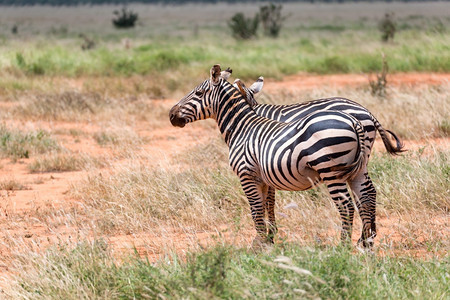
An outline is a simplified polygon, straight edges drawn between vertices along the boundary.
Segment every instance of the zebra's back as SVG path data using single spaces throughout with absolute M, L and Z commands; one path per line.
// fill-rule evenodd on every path
M 346 98 L 336 97 L 319 99 L 306 102 L 286 105 L 259 104 L 253 107 L 256 113 L 261 116 L 281 122 L 289 123 L 303 118 L 317 111 L 327 111 L 331 110 L 344 112 L 356 118 L 362 125 L 366 134 L 365 146 L 369 155 L 376 136 L 376 128 L 372 114 L 364 107 L 357 103 Z

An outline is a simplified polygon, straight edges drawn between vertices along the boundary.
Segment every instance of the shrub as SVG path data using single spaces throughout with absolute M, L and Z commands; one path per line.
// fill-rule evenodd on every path
M 396 24 L 394 20 L 394 13 L 386 13 L 384 18 L 383 18 L 379 24 L 379 30 L 381 31 L 382 35 L 382 41 L 387 42 L 394 39 L 394 37 L 396 30 Z
M 10 191 L 21 190 L 28 190 L 29 188 L 22 183 L 18 181 L 13 178 L 8 178 L 10 179 L 7 179 L 0 181 L 0 190 L 6 190 Z
M 126 7 L 122 7 L 121 11 L 115 10 L 114 12 L 114 16 L 115 14 L 116 18 L 112 20 L 113 23 L 116 28 L 129 28 L 134 27 L 136 22 L 138 18 L 138 14 L 132 11 L 131 8 L 129 11 Z
M 84 39 L 83 40 L 83 44 L 81 46 L 82 50 L 89 50 L 95 48 L 96 43 L 95 42 L 94 40 L 90 38 L 83 34 L 80 34 L 80 38 Z
M 384 53 L 382 55 L 382 69 L 381 74 L 379 73 L 376 74 L 377 79 L 376 81 L 369 79 L 369 83 L 371 90 L 371 94 L 375 96 L 385 97 L 386 96 L 387 76 L 388 70 L 388 66 Z
M 276 5 L 270 2 L 268 5 L 260 7 L 259 17 L 262 23 L 263 28 L 265 36 L 269 36 L 274 38 L 278 37 L 282 25 L 286 18 L 286 16 L 281 15 L 282 4 Z
M 233 36 L 238 39 L 250 39 L 256 36 L 257 31 L 259 23 L 259 18 L 257 14 L 254 18 L 246 18 L 243 13 L 236 13 L 231 19 L 228 23 L 228 25 L 232 31 Z
M 18 26 L 16 23 L 11 29 L 12 34 L 16 35 L 17 33 L 18 35 Z

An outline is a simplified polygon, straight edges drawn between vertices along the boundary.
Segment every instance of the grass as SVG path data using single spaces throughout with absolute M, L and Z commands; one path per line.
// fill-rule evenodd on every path
M 72 249 L 65 247 L 55 247 L 42 254 L 30 254 L 19 259 L 16 266 L 15 286 L 6 293 L 14 299 L 76 299 L 183 298 L 187 299 L 214 298 L 226 299 L 249 298 L 271 299 L 276 298 L 290 299 L 307 298 L 344 298 L 433 299 L 445 298 L 449 291 L 448 259 L 417 260 L 409 257 L 380 257 L 353 253 L 347 249 L 337 248 L 300 247 L 287 243 L 261 253 L 224 246 L 219 246 L 196 253 L 189 253 L 185 261 L 175 256 L 156 265 L 133 255 L 118 265 L 105 241 L 98 240 L 93 242 L 82 242 Z
M 116 126 L 112 126 L 111 128 L 94 133 L 93 138 L 99 145 L 104 146 L 118 146 L 126 148 L 133 147 L 137 146 L 142 144 L 143 140 L 130 128 Z
M 227 155 L 225 146 L 214 140 L 210 143 L 187 150 L 186 154 L 171 160 L 169 169 L 161 166 L 157 169 L 150 169 L 138 162 L 144 160 L 134 157 L 131 162 L 120 164 L 109 174 L 92 175 L 72 189 L 73 195 L 83 201 L 96 219 L 99 229 L 105 233 L 114 232 L 133 233 L 151 230 L 163 224 L 177 228 L 194 227 L 198 229 L 214 229 L 217 223 L 232 225 L 235 221 L 243 225 L 252 223 L 248 216 L 249 208 L 238 179 L 227 165 Z M 384 154 L 375 154 L 369 164 L 369 172 L 378 191 L 378 209 L 381 214 L 404 213 L 411 211 L 426 211 L 436 214 L 449 213 L 450 203 L 447 198 L 449 182 L 448 170 L 449 152 L 429 146 L 434 155 L 422 155 L 423 150 L 411 151 L 403 156 L 394 158 Z M 316 236 L 330 237 L 329 230 L 339 225 L 339 219 L 335 208 L 324 187 L 304 192 L 277 192 L 277 210 L 281 224 L 312 239 Z M 326 219 L 331 222 L 317 222 L 311 219 L 311 214 Z M 287 209 L 292 202 L 302 209 Z M 208 156 L 208 162 L 203 161 Z
M 17 190 L 25 190 L 29 189 L 28 187 L 19 181 L 13 178 L 8 178 L 10 179 L 5 179 L 0 181 L 0 190 L 14 191 Z
M 97 94 L 87 94 L 76 92 L 61 92 L 63 93 L 38 95 L 31 97 L 29 97 L 16 108 L 13 113 L 24 118 L 31 118 L 43 120 L 77 120 L 81 117 L 88 118 L 99 112 L 98 111 L 109 102 L 99 95 Z
M 162 221 L 169 223 L 173 221 L 181 225 L 188 224 L 207 228 L 215 222 L 230 219 L 237 208 L 246 205 L 246 201 L 240 189 L 237 178 L 225 168 L 216 168 L 212 169 L 202 168 L 174 173 L 171 169 L 162 168 L 158 169 L 150 169 L 139 163 L 127 163 L 115 168 L 111 174 L 92 175 L 80 184 L 75 186 L 72 191 L 73 195 L 83 201 L 94 215 L 102 211 L 101 217 L 97 219 L 98 227 L 102 232 L 111 232 L 130 233 L 151 230 Z M 177 216 L 176 220 L 172 219 L 175 214 Z M 135 162 L 140 160 L 134 157 Z
M 33 173 L 52 172 L 64 172 L 79 171 L 84 169 L 90 166 L 99 167 L 103 167 L 104 163 L 101 159 L 93 158 L 89 156 L 78 153 L 51 153 L 50 155 L 38 157 L 34 160 L 28 165 L 28 169 Z
M 377 186 L 381 204 L 384 209 L 406 212 L 413 210 L 431 209 L 441 211 L 444 213 L 450 213 L 450 200 L 447 195 L 450 184 L 450 151 L 436 151 L 431 155 L 422 154 L 426 148 L 410 152 L 400 157 L 394 158 L 390 157 L 386 154 L 381 155 L 377 154 L 372 157 L 369 171 L 372 178 L 375 182 L 380 182 Z M 428 145 L 429 150 L 433 151 L 433 147 Z
M 449 39 L 448 35 L 439 33 L 422 33 L 415 35 L 413 30 L 399 33 L 395 44 L 386 45 L 379 41 L 377 30 L 344 32 L 339 40 L 334 39 L 328 32 L 315 34 L 311 31 L 297 38 L 284 36 L 277 40 L 266 38 L 245 42 L 236 42 L 232 38 L 216 37 L 205 41 L 202 37 L 191 39 L 169 38 L 162 42 L 154 40 L 140 41 L 141 45 L 131 50 L 119 49 L 112 43 L 107 41 L 112 46 L 105 46 L 89 51 L 83 51 L 75 45 L 76 41 L 72 40 L 66 43 L 44 46 L 39 42 L 29 43 L 26 52 L 16 52 L 13 56 L 0 57 L 0 61 L 4 61 L 3 70 L 14 73 L 21 72 L 26 75 L 41 75 L 77 77 L 82 76 L 129 76 L 134 74 L 163 76 L 168 80 L 167 87 L 177 87 L 180 83 L 170 79 L 170 73 L 175 72 L 187 73 L 192 77 L 211 66 L 211 61 L 219 61 L 226 66 L 239 66 L 239 77 L 244 78 L 256 78 L 262 73 L 269 77 L 278 77 L 299 72 L 326 73 L 348 73 L 373 72 L 381 69 L 380 53 L 386 53 L 391 72 L 424 71 L 444 72 L 450 70 L 447 44 Z M 366 46 L 357 49 L 351 47 L 357 42 Z
M 136 97 L 144 91 L 136 91 L 134 87 L 134 80 L 124 82 L 118 79 L 104 78 L 92 80 L 86 79 L 87 85 L 82 92 L 68 89 L 65 82 L 49 83 L 53 86 L 48 88 L 46 92 L 33 90 L 30 96 L 30 91 L 17 94 L 13 97 L 14 101 L 7 115 L 21 120 L 46 121 L 88 122 L 99 121 L 106 123 L 107 129 L 103 131 L 108 135 L 115 134 L 108 131 L 119 128 L 119 135 L 131 142 L 138 143 L 139 138 L 132 131 L 127 129 L 133 122 L 153 120 L 157 117 L 158 122 L 152 122 L 152 126 L 157 124 L 162 117 L 167 114 L 166 109 L 157 105 L 148 105 L 151 101 L 146 97 Z M 101 139 L 102 132 L 96 132 L 96 139 L 102 143 Z M 77 135 L 73 131 L 70 135 Z M 108 86 L 113 86 L 109 90 Z M 42 85 L 50 84 L 47 82 Z M 127 133 L 130 137 L 126 138 Z
M 60 147 L 54 139 L 52 139 L 48 133 L 42 130 L 28 132 L 24 132 L 16 129 L 10 129 L 4 124 L 0 126 L 0 153 L 5 157 L 9 157 L 13 159 L 28 158 L 33 155 L 46 153 L 54 150 L 58 150 Z

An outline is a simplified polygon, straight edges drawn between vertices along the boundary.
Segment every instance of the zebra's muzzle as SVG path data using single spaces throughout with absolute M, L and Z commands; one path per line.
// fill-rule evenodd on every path
M 172 125 L 176 127 L 181 127 L 181 128 L 185 126 L 186 122 L 185 119 L 177 117 L 178 116 L 170 116 L 170 120 Z
M 173 107 L 175 108 L 172 108 L 169 114 L 171 124 L 176 127 L 184 127 L 186 124 L 187 123 L 185 119 L 181 117 L 178 116 L 178 112 L 179 108 L 177 107 Z

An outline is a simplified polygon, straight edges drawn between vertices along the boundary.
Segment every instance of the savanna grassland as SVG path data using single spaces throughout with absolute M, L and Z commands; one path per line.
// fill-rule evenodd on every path
M 450 150 L 450 4 L 442 3 L 285 4 L 283 11 L 289 16 L 278 40 L 262 36 L 245 42 L 233 39 L 226 22 L 237 11 L 252 15 L 259 9 L 257 4 L 235 5 L 129 6 L 140 14 L 137 28 L 117 30 L 111 25 L 113 6 L 47 7 L 0 7 L 0 224 L 1 298 L 19 299 L 248 298 L 390 298 L 445 299 L 449 296 Z M 383 125 L 403 138 L 408 152 L 396 158 L 389 156 L 377 140 L 368 168 L 378 192 L 378 234 L 373 255 L 339 246 L 339 216 L 334 205 L 323 188 L 302 192 L 277 192 L 277 216 L 280 230 L 274 247 L 258 251 L 250 248 L 254 232 L 249 207 L 238 180 L 228 166 L 228 152 L 213 121 L 201 121 L 181 129 L 170 126 L 168 111 L 177 100 L 207 76 L 212 63 L 233 67 L 233 79 L 238 77 L 249 83 L 263 74 L 266 84 L 257 100 L 262 103 L 290 103 L 337 95 L 356 100 L 369 109 Z M 381 70 L 383 52 L 390 67 L 386 97 L 372 96 L 367 77 Z M 383 43 L 376 25 L 387 11 L 394 11 L 398 29 L 393 42 Z M 354 246 L 362 226 L 357 219 L 352 237 Z M 87 40 L 95 42 L 92 49 L 82 50 Z

